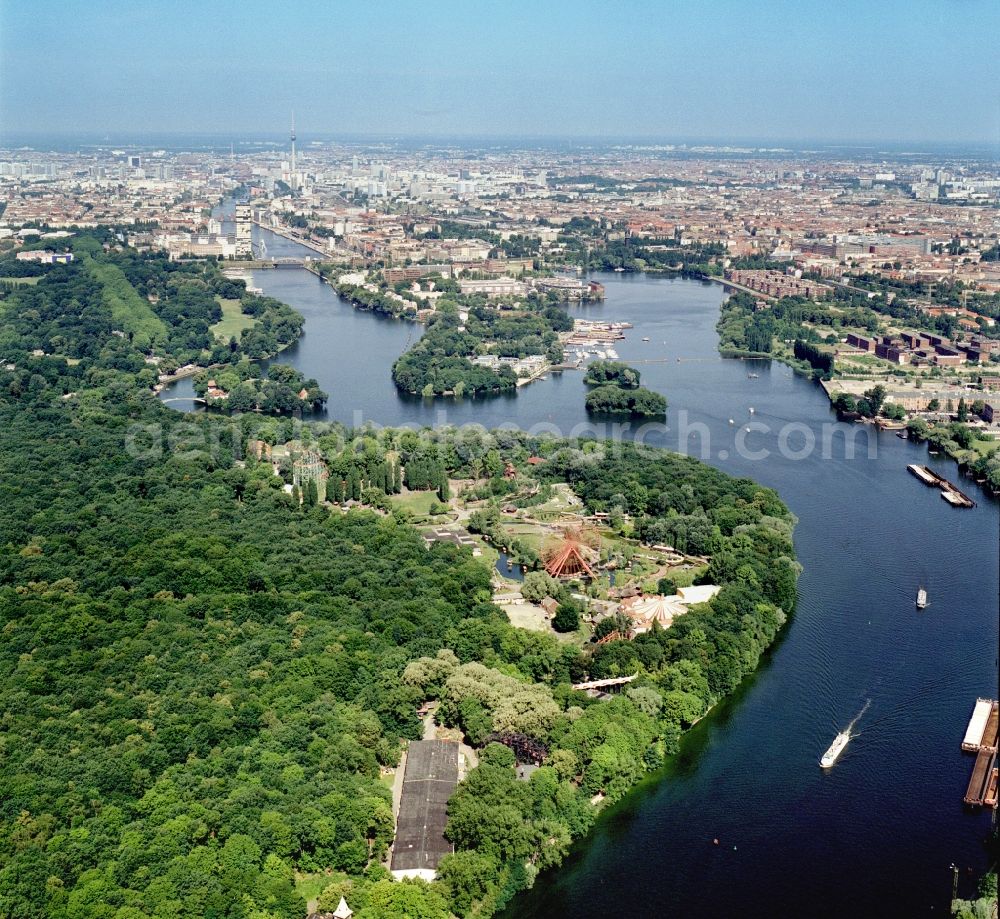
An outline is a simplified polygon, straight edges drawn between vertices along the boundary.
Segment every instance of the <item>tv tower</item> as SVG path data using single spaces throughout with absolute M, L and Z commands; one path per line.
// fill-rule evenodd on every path
M 293 190 L 297 190 L 296 157 L 295 143 L 296 139 L 294 117 L 294 110 L 292 111 L 291 132 L 291 154 L 290 185 Z

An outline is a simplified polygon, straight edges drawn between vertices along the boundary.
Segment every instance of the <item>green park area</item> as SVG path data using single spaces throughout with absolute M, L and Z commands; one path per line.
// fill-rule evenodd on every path
M 251 317 L 242 312 L 242 305 L 239 299 L 228 299 L 217 295 L 216 299 L 222 309 L 223 317 L 220 321 L 210 326 L 211 332 L 219 339 L 226 341 L 233 337 L 239 339 L 242 330 L 255 326 L 255 320 Z
M 32 286 L 38 283 L 42 278 L 35 276 L 37 277 L 0 277 L 0 284 L 5 284 L 13 286 Z

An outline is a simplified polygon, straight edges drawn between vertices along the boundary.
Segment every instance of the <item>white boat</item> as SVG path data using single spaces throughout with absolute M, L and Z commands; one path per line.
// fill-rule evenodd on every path
M 647 337 L 643 337 L 642 340 L 644 342 L 649 342 L 651 338 Z
M 821 758 L 819 763 L 822 768 L 828 768 L 832 767 L 850 740 L 851 735 L 849 730 L 845 730 L 837 735 L 831 745 Z
M 928 605 L 927 592 L 922 585 L 918 590 L 916 598 L 916 607 L 919 609 L 924 609 Z
M 606 353 L 608 358 L 617 359 L 619 355 L 617 351 L 613 349 L 608 349 Z
M 824 769 L 832 767 L 848 744 L 852 737 L 852 731 L 855 725 L 868 709 L 871 700 L 869 698 L 861 710 L 844 730 L 837 734 L 833 742 L 820 759 L 819 764 Z

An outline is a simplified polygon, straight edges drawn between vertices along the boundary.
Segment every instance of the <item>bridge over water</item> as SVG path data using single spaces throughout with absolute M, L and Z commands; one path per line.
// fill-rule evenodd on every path
M 272 258 L 255 258 L 251 260 L 242 260 L 224 263 L 225 270 L 234 269 L 248 270 L 253 269 L 290 268 L 304 268 L 311 269 L 316 264 L 324 260 L 318 257 L 286 257 Z

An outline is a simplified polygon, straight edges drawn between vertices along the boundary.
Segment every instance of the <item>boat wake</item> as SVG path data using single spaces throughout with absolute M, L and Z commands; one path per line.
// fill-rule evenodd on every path
M 851 734 L 855 725 L 870 707 L 871 699 L 869 698 L 865 703 L 861 710 L 850 723 L 846 729 L 846 733 Z

